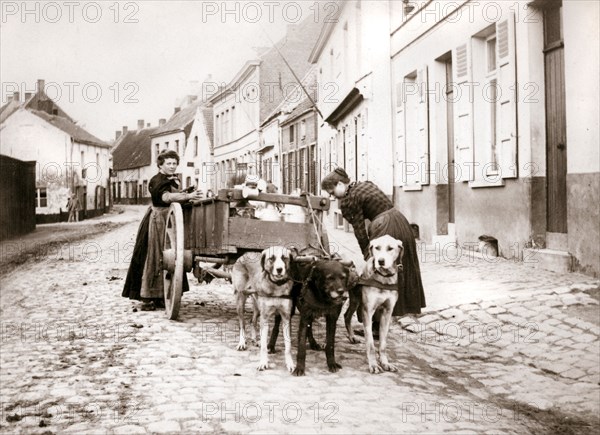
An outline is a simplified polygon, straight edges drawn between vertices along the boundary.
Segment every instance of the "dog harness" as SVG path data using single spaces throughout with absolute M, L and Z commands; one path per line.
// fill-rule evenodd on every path
M 264 298 L 272 298 L 289 299 L 293 299 L 293 296 L 291 295 L 279 295 L 281 296 L 268 295 L 261 292 L 257 292 L 257 295 Z
M 358 284 L 364 286 L 369 286 L 374 287 L 385 290 L 399 291 L 399 284 L 401 276 L 400 274 L 403 272 L 403 267 L 400 263 L 397 268 L 397 272 L 396 274 L 397 278 L 397 282 L 393 284 L 388 284 L 382 283 L 378 281 L 373 278 L 359 278 Z M 379 272 L 374 272 L 377 273 Z
M 269 274 L 265 273 L 266 276 L 269 281 L 274 284 L 278 286 L 280 286 L 292 280 L 290 277 L 280 280 L 276 280 L 278 281 L 273 280 Z M 292 299 L 292 295 L 282 295 L 278 296 L 268 295 L 258 290 L 257 294 L 258 296 L 268 298 L 275 298 Z
M 385 284 L 378 281 L 372 278 L 367 279 L 363 278 L 360 278 L 358 284 L 363 286 L 367 286 L 374 287 L 385 290 L 389 290 L 398 291 L 398 285 L 397 283 L 393 284 Z

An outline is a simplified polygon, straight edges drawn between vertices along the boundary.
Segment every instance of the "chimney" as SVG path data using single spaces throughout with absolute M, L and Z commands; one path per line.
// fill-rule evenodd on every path
M 118 131 L 115 131 L 115 140 L 118 140 L 121 135 L 121 131 L 120 130 L 116 130 Z
M 181 109 L 180 107 L 175 107 L 174 109 L 174 113 L 178 113 Z
M 122 129 L 122 131 L 123 135 L 127 134 L 128 130 L 128 127 L 127 126 L 123 126 Z
M 44 90 L 45 86 L 45 80 L 43 79 L 38 79 L 37 82 L 37 91 L 39 92 Z
M 26 92 L 25 95 L 25 101 L 27 101 L 31 98 L 32 94 L 31 92 Z
M 138 119 L 138 123 L 137 127 L 138 131 L 144 129 L 144 126 L 145 124 L 143 119 L 139 120 Z
M 159 120 L 159 126 L 161 126 L 165 124 L 166 123 L 166 119 L 162 118 L 160 119 Z
M 13 101 L 18 102 L 20 101 L 20 93 L 17 91 L 16 90 L 13 94 Z

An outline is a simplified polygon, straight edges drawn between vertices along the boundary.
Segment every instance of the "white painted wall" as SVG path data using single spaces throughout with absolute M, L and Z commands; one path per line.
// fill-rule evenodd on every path
M 447 163 L 446 101 L 444 90 L 446 82 L 444 65 L 435 59 L 470 41 L 471 37 L 496 22 L 491 19 L 498 16 L 505 19 L 511 13 L 517 12 L 515 29 L 518 94 L 517 107 L 518 143 L 517 150 L 518 178 L 545 175 L 545 113 L 542 14 L 532 8 L 526 8 L 528 1 L 504 2 L 481 2 L 466 5 L 462 2 L 447 2 L 436 0 L 426 5 L 425 9 L 401 25 L 391 37 L 392 63 L 392 93 L 393 113 L 396 106 L 396 86 L 407 74 L 427 66 L 429 86 L 429 129 L 430 167 L 433 172 L 443 168 Z M 475 141 L 475 160 L 486 159 L 478 154 L 486 126 L 477 120 L 482 118 L 481 113 L 475 113 L 474 131 Z M 483 101 L 483 81 L 476 78 L 472 79 L 475 101 Z M 447 172 L 435 172 L 430 179 L 430 184 L 447 183 Z M 395 160 L 398 167 L 398 150 L 395 145 Z M 399 168 L 395 168 L 394 175 L 398 178 Z M 394 130 L 398 127 L 394 118 Z M 464 4 L 457 8 L 458 3 Z
M 355 2 L 348 2 L 342 11 L 332 32 L 317 61 L 320 97 L 318 105 L 325 119 L 338 106 L 346 95 L 356 86 L 364 97 L 363 102 L 337 126 L 339 131 L 334 133 L 330 126 L 323 124 L 319 126 L 319 147 L 324 154 L 333 134 L 338 145 L 337 164 L 343 167 L 341 129 L 344 125 L 353 123 L 354 116 L 360 115 L 367 120 L 364 140 L 367 148 L 367 178 L 379 186 L 386 194 L 391 195 L 393 190 L 392 178 L 393 170 L 393 161 L 390 80 L 390 71 L 389 2 L 385 1 L 362 2 L 361 9 L 357 8 Z M 323 175 L 327 173 L 330 168 L 324 168 Z
M 217 175 L 216 167 L 213 163 L 213 159 L 210 148 L 210 139 L 207 134 L 201 107 L 198 108 L 195 115 L 194 120 L 190 134 L 187 140 L 187 144 L 180 167 L 183 177 L 184 185 L 187 177 L 191 177 L 193 183 L 206 194 L 208 189 L 213 189 Z M 194 156 L 195 150 L 195 137 L 198 141 L 198 155 Z M 193 162 L 194 167 L 188 167 L 187 162 Z
M 273 148 L 263 154 L 263 159 L 267 159 L 271 158 L 273 162 L 272 175 L 273 173 L 272 181 L 279 189 L 279 193 L 282 193 L 281 176 L 281 167 L 279 162 L 275 163 L 275 157 L 281 154 L 281 145 L 280 141 L 281 133 L 279 127 L 280 119 L 276 118 L 262 128 L 261 133 L 260 146 L 261 148 L 266 145 L 273 145 Z
M 245 92 L 258 91 L 256 83 L 259 83 L 259 69 L 252 66 L 246 75 L 232 88 L 232 92 L 225 94 L 213 101 L 214 134 L 215 142 L 213 161 L 217 166 L 219 174 L 217 178 L 216 190 L 225 187 L 227 180 L 233 173 L 223 170 L 223 161 L 235 159 L 239 163 L 243 162 L 248 163 L 248 172 L 253 171 L 256 163 L 255 153 L 259 143 L 259 132 L 258 128 L 260 101 L 259 96 L 247 96 Z M 230 110 L 234 107 L 234 116 L 230 118 L 230 132 L 226 137 L 221 125 L 221 116 L 226 110 Z M 233 119 L 233 126 L 231 126 L 231 119 Z
M 596 173 L 600 171 L 600 151 L 599 140 L 600 134 L 598 97 L 600 93 L 599 77 L 600 53 L 599 39 L 600 3 L 584 0 L 563 1 L 563 25 L 565 48 L 565 81 L 567 133 L 567 173 Z

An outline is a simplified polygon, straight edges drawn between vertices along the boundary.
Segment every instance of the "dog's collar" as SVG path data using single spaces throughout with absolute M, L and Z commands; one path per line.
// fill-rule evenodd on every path
M 290 281 L 292 279 L 289 277 L 284 279 L 278 280 L 274 280 L 272 279 L 270 274 L 267 273 L 267 279 L 274 284 L 278 286 L 280 286 Z
M 276 296 L 272 295 L 268 295 L 261 292 L 257 292 L 258 296 L 264 298 L 268 298 L 287 299 L 293 299 L 293 296 L 291 295 L 282 295 Z
M 389 274 L 385 274 L 380 272 L 379 269 L 375 269 L 375 273 L 384 277 L 389 278 L 397 274 L 393 272 Z
M 398 284 L 396 283 L 392 284 L 388 284 L 382 283 L 372 278 L 367 279 L 363 278 L 360 278 L 358 284 L 362 286 L 366 286 L 379 288 L 380 289 L 398 291 Z

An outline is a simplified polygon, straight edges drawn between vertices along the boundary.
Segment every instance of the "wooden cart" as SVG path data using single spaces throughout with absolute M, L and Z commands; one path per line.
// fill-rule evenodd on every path
M 172 320 L 177 319 L 181 299 L 184 274 L 193 270 L 196 277 L 201 277 L 203 273 L 202 263 L 233 264 L 243 253 L 251 251 L 259 252 L 271 246 L 283 246 L 296 249 L 306 259 L 329 256 L 329 243 L 322 219 L 322 213 L 330 208 L 329 198 L 310 196 L 294 196 L 262 193 L 249 198 L 243 198 L 241 189 L 222 189 L 215 198 L 202 200 L 193 204 L 171 203 L 166 222 L 162 263 L 167 317 Z M 236 215 L 247 200 L 276 204 L 286 204 L 300 206 L 306 209 L 308 218 L 305 223 L 278 221 L 267 221 Z M 227 273 L 217 271 L 210 267 L 211 272 L 218 276 L 227 277 Z

